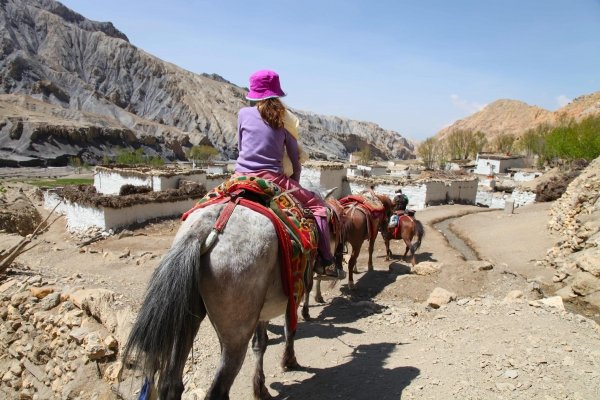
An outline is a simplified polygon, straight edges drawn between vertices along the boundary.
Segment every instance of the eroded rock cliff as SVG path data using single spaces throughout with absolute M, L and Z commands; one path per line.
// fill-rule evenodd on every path
M 247 103 L 244 98 L 246 90 L 231 83 L 217 75 L 195 74 L 154 57 L 128 42 L 127 37 L 111 24 L 91 21 L 52 0 L 1 0 L 0 5 L 0 92 L 27 95 L 44 102 L 69 110 L 75 110 L 92 119 L 102 119 L 114 129 L 128 130 L 136 137 L 155 137 L 157 152 L 168 158 L 179 157 L 165 143 L 177 142 L 184 147 L 201 143 L 214 145 L 224 157 L 236 157 L 236 112 Z M 346 158 L 349 153 L 370 145 L 373 154 L 381 158 L 410 158 L 414 147 L 396 132 L 384 130 L 375 124 L 300 112 L 302 141 L 310 154 L 319 158 Z M 52 159 L 63 149 L 65 154 L 79 153 L 87 150 L 79 145 L 86 140 L 58 145 L 50 158 L 40 142 L 27 151 L 33 128 L 23 125 L 23 135 L 16 141 L 7 133 L 17 115 L 3 115 L 2 148 L 5 155 Z M 109 142 L 102 151 L 91 151 L 94 157 L 107 149 L 119 146 L 127 148 L 140 145 L 125 140 L 120 143 Z M 92 136 L 100 141 L 96 131 L 78 126 L 78 132 Z M 67 115 L 64 119 L 65 127 L 70 119 Z

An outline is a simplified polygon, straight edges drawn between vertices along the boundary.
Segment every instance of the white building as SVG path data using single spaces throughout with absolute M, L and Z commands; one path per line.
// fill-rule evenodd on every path
M 394 179 L 368 179 L 357 177 L 348 177 L 349 189 L 349 193 L 344 193 L 344 195 L 355 193 L 368 189 L 372 186 L 375 192 L 393 198 L 397 189 L 402 189 L 403 193 L 409 198 L 409 203 L 407 208 L 418 210 L 424 209 L 429 206 L 450 203 L 471 204 L 475 204 L 476 200 L 478 180 L 475 176 L 461 178 L 454 177 L 442 178 L 425 178 L 412 181 L 410 180 L 399 181 Z
M 516 156 L 496 154 L 486 153 L 482 153 L 477 155 L 474 173 L 479 175 L 492 176 L 499 173 L 506 173 L 511 168 L 523 168 L 526 162 L 524 156 Z
M 136 186 L 148 186 L 154 191 L 161 191 L 178 188 L 180 179 L 196 182 L 200 184 L 207 184 L 206 171 L 202 170 L 186 169 L 179 167 L 134 167 L 122 166 L 96 166 L 94 176 L 94 185 L 98 193 L 110 195 L 115 194 L 119 194 L 121 187 L 128 184 Z
M 387 174 L 387 167 L 378 165 L 365 165 L 358 164 L 352 165 L 347 169 L 347 176 L 356 176 L 367 177 L 382 176 Z
M 337 162 L 315 161 L 308 161 L 302 165 L 302 172 L 300 182 L 302 186 L 310 190 L 316 190 L 318 191 L 330 189 L 337 187 L 339 189 L 332 194 L 336 198 L 342 197 L 342 194 L 346 177 L 346 171 L 344 164 Z

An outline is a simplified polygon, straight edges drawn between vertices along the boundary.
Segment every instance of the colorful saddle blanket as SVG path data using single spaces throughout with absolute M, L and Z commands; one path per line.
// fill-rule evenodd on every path
M 381 213 L 384 211 L 384 207 L 383 203 L 379 200 L 373 191 L 369 190 L 365 190 L 355 195 L 350 195 L 345 197 L 340 200 L 340 203 L 345 206 L 346 204 L 357 203 L 361 205 L 368 210 L 373 213 Z
M 234 176 L 209 192 L 191 209 L 182 216 L 183 221 L 195 210 L 211 205 L 226 203 L 250 193 L 253 198 L 258 198 L 265 206 L 247 201 L 238 203 L 259 212 L 271 219 L 278 233 L 280 245 L 280 252 L 283 261 L 282 270 L 282 280 L 284 289 L 290 300 L 288 304 L 291 317 L 292 330 L 295 330 L 297 322 L 297 307 L 301 300 L 311 271 L 308 267 L 316 255 L 318 241 L 315 220 L 307 215 L 299 203 L 291 194 L 272 182 L 261 178 L 250 176 Z
M 354 195 L 350 195 L 340 199 L 340 202 L 344 208 L 353 206 L 362 210 L 365 214 L 369 222 L 368 225 L 368 236 L 371 237 L 377 230 L 376 222 L 375 220 L 383 215 L 385 210 L 384 204 L 381 201 L 372 190 L 366 190 Z

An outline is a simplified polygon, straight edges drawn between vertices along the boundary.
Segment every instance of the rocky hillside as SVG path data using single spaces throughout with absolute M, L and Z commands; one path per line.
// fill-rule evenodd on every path
M 493 102 L 480 111 L 464 119 L 458 120 L 453 124 L 441 130 L 437 135 L 441 139 L 453 131 L 459 130 L 480 131 L 485 133 L 489 140 L 501 134 L 509 134 L 518 135 L 543 123 L 553 123 L 555 119 L 553 113 L 544 109 L 526 104 L 520 101 L 504 99 Z
M 580 119 L 589 116 L 589 115 L 600 114 L 600 92 L 596 92 L 594 93 L 580 96 L 576 98 L 570 103 L 557 111 L 556 114 L 561 117 Z
M 14 160 L 25 157 L 55 161 L 73 155 L 79 155 L 92 162 L 103 154 L 111 155 L 117 147 L 134 148 L 138 143 L 114 139 L 118 135 L 140 139 L 150 152 L 157 152 L 169 158 L 181 158 L 178 148 L 200 143 L 213 145 L 226 157 L 236 157 L 236 114 L 245 103 L 245 90 L 216 75 L 195 74 L 154 57 L 128 42 L 128 38 L 111 24 L 90 21 L 53 0 L 1 0 L 0 5 L 0 93 L 26 95 L 54 106 L 47 109 L 37 103 L 34 108 L 48 110 L 51 116 L 62 114 L 59 126 L 49 120 L 52 133 L 40 136 L 32 133 L 44 124 L 40 114 L 38 128 L 28 125 L 27 114 L 0 114 L 0 133 L 3 159 Z M 350 153 L 367 144 L 380 158 L 406 158 L 412 156 L 413 146 L 396 132 L 384 130 L 374 124 L 300 112 L 302 140 L 309 153 L 320 158 L 345 158 Z M 29 99 L 6 99 L 10 103 L 29 104 Z M 75 130 L 78 137 L 74 142 L 66 140 Z M 112 138 L 106 144 L 104 136 Z M 16 136 L 15 130 L 23 132 Z M 98 126 L 94 121 L 103 121 Z
M 580 96 L 564 107 L 554 112 L 549 111 L 539 107 L 529 105 L 520 101 L 503 99 L 493 102 L 480 111 L 464 119 L 459 120 L 438 132 L 437 137 L 442 138 L 456 130 L 480 131 L 485 133 L 489 140 L 501 134 L 521 135 L 528 130 L 543 124 L 555 124 L 563 118 L 579 120 L 587 116 L 600 113 L 600 91 L 591 94 Z
M 559 292 L 563 298 L 571 300 L 575 299 L 585 302 L 596 309 L 600 309 L 600 161 L 598 157 L 576 178 L 569 185 L 566 191 L 560 199 L 556 201 L 551 211 L 551 217 L 548 225 L 551 230 L 559 233 L 560 239 L 556 246 L 549 250 L 546 261 L 558 270 L 554 281 L 563 282 L 564 287 Z

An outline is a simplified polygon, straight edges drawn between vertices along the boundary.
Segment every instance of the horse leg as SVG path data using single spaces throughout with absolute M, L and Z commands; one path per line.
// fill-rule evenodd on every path
M 390 239 L 386 237 L 384 237 L 384 240 L 386 252 L 386 256 L 385 261 L 389 261 L 392 255 L 392 253 L 390 249 Z
M 411 237 L 410 245 L 411 263 L 413 268 L 416 264 L 416 254 L 414 246 L 412 244 L 412 239 Z
M 175 400 L 180 399 L 184 390 L 183 379 L 183 372 L 186 361 L 201 322 L 206 315 L 206 311 L 202 305 L 199 309 L 191 311 L 199 317 L 193 321 L 187 332 L 181 332 L 173 347 L 172 354 L 164 373 L 160 374 L 158 389 L 161 399 Z
M 315 296 L 315 301 L 319 303 L 325 303 L 325 302 L 322 296 L 321 287 L 321 280 L 318 280 L 316 284 L 316 292 L 314 298 Z
M 355 284 L 353 278 L 353 273 L 358 273 L 358 270 L 356 266 L 357 261 L 360 251 L 360 247 L 362 243 L 357 245 L 352 244 L 352 251 L 351 256 L 348 263 L 348 285 L 349 289 L 355 289 Z
M 212 280 L 206 276 L 203 282 L 203 298 L 214 328 L 218 336 L 221 347 L 221 353 L 220 362 L 214 379 L 206 395 L 205 400 L 228 400 L 231 387 L 242 366 L 248 348 L 248 344 L 255 332 L 262 306 L 262 302 L 251 296 L 240 296 L 244 289 L 241 282 L 218 280 Z
M 204 400 L 229 400 L 229 392 L 235 378 L 239 372 L 243 363 L 249 342 L 253 332 L 241 331 L 239 333 L 234 331 L 228 332 L 225 338 L 220 333 L 221 343 L 221 355 L 220 364 L 214 379 Z
M 308 321 L 312 318 L 310 318 L 309 309 L 310 293 L 314 285 L 314 277 L 311 273 L 311 275 L 308 280 L 309 280 L 305 289 L 304 296 L 304 300 L 302 310 L 302 316 L 304 320 L 304 321 Z M 317 283 L 317 290 L 321 289 L 320 288 L 320 280 L 318 280 Z M 317 300 L 316 299 L 316 294 L 315 296 L 315 301 L 319 301 Z
M 368 255 L 369 253 L 368 260 L 368 271 L 372 271 L 374 267 L 373 266 L 372 256 L 374 248 L 374 246 L 376 238 L 376 234 L 370 238 L 369 237 Z
M 300 368 L 300 366 L 296 359 L 295 355 L 294 344 L 294 339 L 296 331 L 291 329 L 290 324 L 291 324 L 289 307 L 286 313 L 284 328 L 285 338 L 286 341 L 284 353 L 281 363 L 281 366 L 284 371 L 295 370 Z
M 253 383 L 254 400 L 268 400 L 272 398 L 265 385 L 265 378 L 263 366 L 264 352 L 265 354 L 268 339 L 267 334 L 267 329 L 268 321 L 259 321 L 256 328 L 252 341 L 252 346 L 256 362 L 255 373 Z

